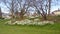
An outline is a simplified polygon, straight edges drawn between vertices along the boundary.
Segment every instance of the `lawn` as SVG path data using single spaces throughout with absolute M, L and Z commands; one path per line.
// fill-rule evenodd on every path
M 60 34 L 60 23 L 56 23 L 53 25 L 49 25 L 39 26 L 29 25 L 31 26 L 24 25 L 26 26 L 18 25 L 9 25 L 3 24 L 8 20 L 0 20 L 0 34 Z

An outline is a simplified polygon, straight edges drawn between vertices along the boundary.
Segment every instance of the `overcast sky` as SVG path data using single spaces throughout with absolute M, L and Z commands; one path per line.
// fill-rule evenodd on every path
M 53 1 L 52 4 L 51 8 L 51 12 L 55 10 L 58 10 L 59 7 L 60 10 L 60 0 L 54 1 L 56 0 L 51 0 Z M 7 13 L 8 13 L 8 10 L 6 6 L 2 3 L 0 3 L 0 7 L 2 8 L 2 12 Z M 30 10 L 33 9 L 35 8 L 30 8 Z M 57 1 L 58 1 L 58 2 L 57 3 Z

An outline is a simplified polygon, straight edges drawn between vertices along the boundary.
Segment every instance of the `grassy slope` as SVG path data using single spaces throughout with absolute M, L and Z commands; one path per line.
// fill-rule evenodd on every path
M 49 25 L 41 26 L 22 26 L 12 25 L 14 26 L 6 25 L 4 24 L 6 20 L 2 20 L 4 21 L 0 20 L 0 34 L 60 34 L 60 23 L 57 23 L 53 25 Z

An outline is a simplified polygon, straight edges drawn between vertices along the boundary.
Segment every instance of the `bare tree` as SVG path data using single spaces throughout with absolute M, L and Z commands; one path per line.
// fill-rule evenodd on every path
M 33 2 L 33 6 L 36 8 L 38 13 L 41 14 L 42 18 L 45 20 L 47 20 L 47 14 L 50 14 L 51 2 L 50 0 L 49 1 L 47 0 L 34 0 Z
M 51 5 L 51 0 L 48 0 L 48 15 L 50 15 Z
M 27 13 L 28 7 L 26 7 L 28 4 L 26 0 L 17 0 L 19 5 L 19 10 L 20 10 L 20 17 L 22 19 L 24 18 L 24 15 Z M 22 4 L 22 2 L 24 3 Z M 23 1 L 24 1 L 24 2 Z
M 8 9 L 11 11 L 12 17 L 13 18 L 14 15 L 14 11 L 16 11 L 17 10 L 18 11 L 19 8 L 19 11 L 20 11 L 20 16 L 23 19 L 23 17 L 24 15 L 27 11 L 29 7 L 35 7 L 37 12 L 43 17 L 44 20 L 47 20 L 47 14 L 50 14 L 50 8 L 51 8 L 51 0 L 4 0 L 4 2 Z M 15 8 L 16 10 L 14 10 Z M 17 6 L 18 5 L 18 7 Z M 18 7 L 20 7 L 18 8 Z
M 16 10 L 17 12 L 18 7 L 17 9 L 18 5 L 16 0 L 4 0 L 3 2 L 9 10 L 11 14 L 11 17 L 12 23 L 15 16 L 15 14 L 14 14 Z
M 18 1 L 19 4 L 20 4 L 20 7 L 22 7 L 22 9 L 21 10 L 23 9 L 24 11 L 21 11 L 21 16 L 23 12 L 25 12 L 25 10 L 28 10 L 29 7 L 35 7 L 38 13 L 41 14 L 41 16 L 43 17 L 44 20 L 47 20 L 47 12 L 48 12 L 48 9 L 49 9 L 49 12 L 50 12 L 50 8 L 49 5 L 47 4 L 48 3 L 48 0 L 25 0 L 26 2 L 24 3 L 24 5 L 21 5 L 21 2 Z M 27 9 L 26 8 L 25 6 L 27 5 Z M 48 8 L 49 7 L 49 8 Z

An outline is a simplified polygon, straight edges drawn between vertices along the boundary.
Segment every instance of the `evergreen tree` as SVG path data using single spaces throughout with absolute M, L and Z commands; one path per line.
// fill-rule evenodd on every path
M 0 18 L 2 18 L 2 17 L 1 6 L 0 9 Z

